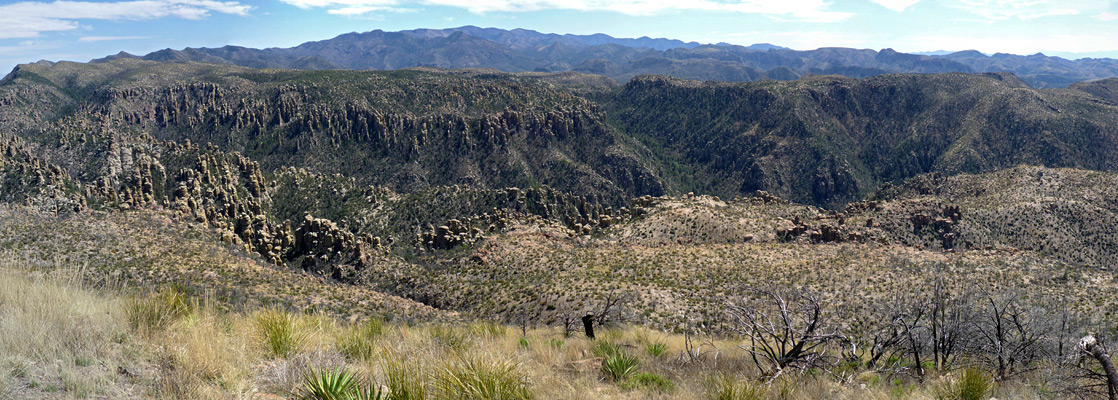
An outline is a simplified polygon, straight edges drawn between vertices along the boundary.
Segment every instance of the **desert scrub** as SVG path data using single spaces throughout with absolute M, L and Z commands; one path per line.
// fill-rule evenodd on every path
M 637 373 L 632 375 L 624 382 L 620 385 L 622 389 L 630 390 L 633 389 L 643 389 L 651 392 L 662 393 L 672 393 L 675 389 L 675 384 L 669 379 L 661 375 L 652 373 Z
M 465 331 L 461 328 L 453 326 L 441 324 L 436 324 L 428 327 L 427 330 L 432 342 L 442 346 L 451 351 L 458 352 L 465 350 L 470 345 L 469 337 Z
M 601 371 L 610 380 L 616 382 L 622 382 L 635 373 L 639 364 L 639 360 L 635 357 L 629 355 L 624 352 L 619 352 L 606 356 L 602 362 Z
M 108 350 L 107 345 L 113 338 L 123 336 L 126 329 L 119 321 L 119 300 L 43 277 L 28 277 L 0 268 L 0 355 L 6 356 L 8 364 L 34 364 L 30 361 L 48 361 L 61 360 L 71 366 L 78 364 L 80 359 L 100 360 Z M 26 367 L 12 367 L 13 372 L 26 371 Z
M 483 337 L 488 338 L 504 336 L 506 331 L 506 327 L 489 321 L 483 321 L 470 324 L 469 327 L 470 333 L 476 337 Z
M 338 351 L 347 357 L 352 359 L 367 360 L 372 359 L 376 351 L 376 339 L 384 334 L 384 319 L 378 317 L 374 317 L 349 327 L 341 333 L 337 339 L 336 346 Z
M 606 358 L 614 355 L 620 352 L 620 346 L 604 339 L 600 339 L 593 342 L 591 346 L 591 352 L 596 356 Z
M 255 318 L 256 326 L 265 349 L 270 356 L 286 358 L 294 354 L 301 348 L 305 336 L 299 329 L 298 320 L 294 314 L 278 309 L 268 309 L 259 313 Z
M 475 357 L 462 357 L 456 362 L 444 366 L 435 373 L 435 386 L 440 398 L 472 400 L 526 400 L 534 398 L 526 374 L 522 372 L 519 364 L 506 360 L 490 361 Z
M 424 374 L 419 365 L 401 359 L 391 352 L 385 354 L 381 361 L 381 368 L 386 380 L 390 400 L 423 400 L 427 398 L 427 386 L 423 379 Z
M 361 381 L 356 374 L 343 368 L 323 369 L 312 369 L 303 375 L 304 381 L 300 391 L 302 400 L 387 400 L 390 396 L 374 383 Z
M 164 328 L 171 323 L 180 319 L 193 312 L 195 305 L 184 293 L 172 288 L 166 287 L 155 292 L 129 300 L 126 306 L 126 314 L 130 325 L 133 329 L 143 333 L 150 333 Z
M 729 374 L 719 374 L 706 378 L 703 384 L 706 398 L 710 400 L 760 400 L 766 398 L 766 390 L 765 386 L 742 377 Z
M 946 382 L 942 383 L 935 388 L 935 396 L 937 400 L 985 400 L 993 389 L 994 385 L 994 381 L 992 377 L 979 369 L 973 368 L 966 368 L 961 371 L 958 376 Z

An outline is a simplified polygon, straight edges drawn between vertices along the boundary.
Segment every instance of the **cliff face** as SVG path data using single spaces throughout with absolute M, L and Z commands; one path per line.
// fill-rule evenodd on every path
M 85 68 L 81 64 L 30 65 L 11 75 L 0 88 L 0 117 L 5 123 L 0 148 L 0 175 L 5 203 L 32 205 L 49 212 L 146 208 L 173 210 L 184 219 L 212 228 L 225 243 L 240 246 L 274 264 L 287 263 L 347 281 L 390 248 L 445 249 L 473 241 L 516 220 L 535 216 L 587 232 L 610 220 L 601 202 L 619 203 L 633 191 L 663 192 L 652 170 L 634 155 L 633 144 L 618 140 L 593 104 L 538 81 L 409 71 L 379 74 L 319 75 L 237 69 L 216 71 L 209 65 L 167 65 L 124 61 Z
M 322 88 L 310 84 L 284 82 L 237 86 L 203 83 L 183 84 L 152 88 L 113 88 L 93 93 L 88 113 L 118 128 L 150 132 L 158 140 L 212 142 L 222 150 L 239 152 L 261 163 L 269 171 L 285 166 L 303 167 L 322 174 L 340 173 L 355 178 L 361 183 L 408 191 L 434 186 L 460 184 L 486 188 L 543 184 L 565 191 L 581 193 L 599 201 L 616 203 L 635 193 L 663 193 L 654 172 L 635 156 L 635 151 L 602 122 L 603 118 L 593 103 L 548 89 L 518 83 L 480 82 L 477 87 L 451 79 L 446 87 L 409 91 L 407 82 Z M 552 106 L 531 106 L 537 97 Z M 338 93 L 343 90 L 348 93 L 369 93 L 363 97 Z M 399 95 L 418 99 L 395 99 Z M 419 99 L 434 97 L 430 103 Z
M 638 77 L 619 89 L 579 75 L 501 74 L 490 71 L 411 70 L 386 72 L 257 70 L 229 66 L 120 60 L 97 64 L 62 63 L 25 65 L 0 83 L 0 175 L 5 203 L 32 205 L 51 212 L 166 208 L 272 263 L 293 265 L 348 281 L 389 254 L 452 250 L 524 221 L 562 226 L 574 235 L 586 235 L 639 215 L 629 198 L 694 192 L 732 198 L 762 190 L 801 203 L 838 209 L 875 191 L 883 183 L 900 181 L 930 172 L 949 174 L 996 171 L 1022 163 L 1106 170 L 1118 169 L 1118 117 L 1105 80 L 1067 90 L 1033 90 L 1009 74 L 887 75 L 864 80 L 817 76 L 793 82 L 707 83 L 659 77 Z M 963 225 L 935 224 L 947 204 L 936 204 L 932 209 L 880 216 L 879 225 L 896 228 L 884 240 L 923 246 L 985 246 Z M 850 233 L 833 227 L 793 224 L 791 230 L 827 242 Z M 916 220 L 927 232 L 905 233 Z
M 620 130 L 633 134 L 664 157 L 691 170 L 690 190 L 727 196 L 762 189 L 799 202 L 835 207 L 866 195 L 883 182 L 897 182 L 926 172 L 979 173 L 1025 164 L 1114 170 L 1118 132 L 1113 106 L 1074 90 L 1033 90 L 1009 74 L 886 75 L 863 80 L 819 76 L 794 82 L 703 83 L 658 77 L 640 77 L 627 84 L 607 106 L 607 114 Z

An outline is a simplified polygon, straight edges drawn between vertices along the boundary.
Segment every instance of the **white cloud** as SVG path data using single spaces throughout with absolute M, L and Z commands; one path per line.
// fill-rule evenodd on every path
M 63 31 L 78 29 L 80 20 L 138 20 L 174 17 L 189 19 L 201 19 L 209 16 L 211 12 L 246 16 L 251 7 L 235 1 L 194 0 L 146 0 L 106 2 L 67 1 L 59 0 L 50 2 L 27 1 L 0 6 L 0 39 L 38 37 L 42 32 Z
M 851 18 L 852 13 L 829 10 L 831 3 L 825 0 L 698 0 L 689 1 L 666 0 L 280 0 L 284 2 L 302 8 L 327 8 L 329 13 L 354 15 L 363 10 L 374 11 L 384 11 L 403 6 L 428 5 L 461 8 L 477 14 L 496 12 L 523 12 L 547 10 L 607 11 L 631 15 L 648 15 L 675 10 L 709 11 L 765 15 L 787 18 L 805 22 L 836 22 Z M 916 0 L 898 0 L 909 2 Z
M 1094 17 L 1097 19 L 1103 21 L 1109 22 L 1114 21 L 1118 21 L 1118 12 L 1113 12 L 1107 11 L 1099 14 Z
M 956 6 L 972 13 L 983 17 L 989 20 L 1000 20 L 1015 19 L 1027 21 L 1050 16 L 1061 16 L 1078 15 L 1084 13 L 1091 13 L 1106 10 L 1110 5 L 1110 0 L 1072 0 L 1054 1 L 1032 0 L 958 0 Z
M 922 0 L 872 0 L 873 2 L 886 8 L 897 12 L 901 12 L 921 1 Z

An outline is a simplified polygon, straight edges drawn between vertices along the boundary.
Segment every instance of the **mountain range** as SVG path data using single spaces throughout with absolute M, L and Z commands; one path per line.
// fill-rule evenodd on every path
M 546 34 L 524 29 L 507 30 L 466 26 L 449 29 L 420 29 L 395 32 L 375 31 L 340 35 L 332 39 L 304 43 L 295 47 L 258 49 L 240 47 L 165 49 L 141 56 L 122 53 L 93 61 L 102 62 L 117 58 L 139 58 L 155 61 L 190 61 L 231 64 L 256 68 L 387 70 L 412 67 L 463 68 L 491 68 L 506 72 L 554 72 L 573 71 L 607 76 L 622 83 L 640 74 L 668 75 L 686 79 L 727 81 L 792 80 L 811 75 L 838 75 L 855 78 L 863 78 L 889 73 L 965 73 L 1010 72 L 1034 88 L 1062 88 L 1076 82 L 1118 76 L 1118 60 L 1089 58 L 1073 60 L 1039 54 L 1024 56 L 1000 53 L 988 55 L 973 50 L 931 55 L 907 54 L 888 49 L 823 48 L 803 51 L 767 44 L 741 46 L 722 43 L 710 44 L 644 37 L 635 39 L 614 38 L 607 35 Z

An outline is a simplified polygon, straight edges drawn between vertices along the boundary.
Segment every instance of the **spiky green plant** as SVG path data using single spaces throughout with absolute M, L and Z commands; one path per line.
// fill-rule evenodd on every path
M 667 348 L 666 344 L 657 342 L 652 343 L 648 343 L 646 347 L 647 353 L 652 356 L 657 358 L 661 356 L 666 352 Z
M 507 360 L 495 361 L 489 361 L 469 357 L 459 359 L 457 363 L 447 365 L 437 371 L 435 377 L 436 387 L 441 398 L 471 400 L 523 400 L 532 399 L 533 395 L 528 384 L 527 375 L 522 372 L 518 364 Z
M 265 348 L 270 355 L 285 358 L 297 352 L 302 345 L 304 338 L 298 329 L 296 316 L 284 311 L 275 309 L 269 309 L 258 315 L 255 322 L 259 331 Z
M 607 378 L 615 382 L 622 382 L 635 372 L 640 363 L 638 359 L 623 352 L 618 352 L 604 358 L 602 363 L 601 370 Z
M 304 380 L 300 398 L 304 400 L 352 400 L 356 397 L 360 384 L 355 374 L 345 369 L 337 368 L 326 370 L 312 369 L 302 375 Z
M 596 340 L 591 347 L 591 351 L 595 356 L 600 357 L 608 357 L 612 356 L 616 354 L 620 351 L 620 346 L 611 342 L 604 340 Z

